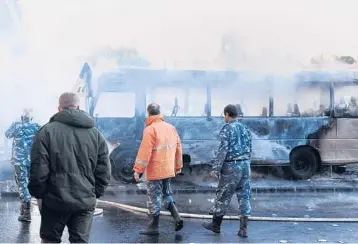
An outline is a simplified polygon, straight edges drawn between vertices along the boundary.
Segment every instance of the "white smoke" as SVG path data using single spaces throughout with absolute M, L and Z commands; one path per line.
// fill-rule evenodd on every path
M 59 0 L 48 1 L 35 0 L 20 2 L 29 27 L 33 44 L 38 47 L 45 48 L 56 55 L 69 56 L 84 55 L 98 47 L 130 45 L 136 47 L 142 55 L 148 58 L 153 66 L 173 68 L 198 68 L 202 69 L 219 68 L 222 64 L 217 62 L 220 58 L 221 40 L 224 35 L 231 35 L 237 46 L 236 52 L 238 63 L 236 68 L 248 67 L 260 70 L 273 70 L 278 72 L 299 67 L 301 63 L 308 62 L 311 57 L 322 53 L 358 56 L 358 50 L 355 44 L 357 39 L 354 29 L 354 5 L 354 1 L 347 1 L 343 4 L 333 1 L 292 1 L 274 0 L 269 2 L 261 0 L 247 2 L 239 0 L 213 1 L 172 1 L 154 0 L 149 2 L 122 0 L 95 0 L 83 2 L 79 0 L 71 1 L 71 5 Z M 324 3 L 324 8 L 320 5 Z
M 21 15 L 19 23 L 12 26 L 13 32 L 0 40 L 0 57 L 1 103 L 6 105 L 1 108 L 1 124 L 8 125 L 12 120 L 17 119 L 23 107 L 33 107 L 37 119 L 43 123 L 56 111 L 58 95 L 65 91 L 70 90 L 74 85 L 85 57 L 103 47 L 131 46 L 136 48 L 141 56 L 149 60 L 152 68 L 187 69 L 246 69 L 262 73 L 289 74 L 301 68 L 310 62 L 311 57 L 322 54 L 350 55 L 358 58 L 357 35 L 355 30 L 356 16 L 354 11 L 355 1 L 347 1 L 343 4 L 336 1 L 316 1 L 300 0 L 287 2 L 283 0 L 261 1 L 228 0 L 224 1 L 184 0 L 169 1 L 159 0 L 146 1 L 128 0 L 89 0 L 84 3 L 80 0 L 74 0 L 70 3 L 59 0 L 33 0 L 31 1 L 16 1 Z M 224 36 L 231 40 L 231 44 L 223 45 Z

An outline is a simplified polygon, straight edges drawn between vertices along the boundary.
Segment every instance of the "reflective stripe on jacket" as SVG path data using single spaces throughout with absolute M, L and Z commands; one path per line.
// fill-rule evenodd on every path
M 164 121 L 162 117 L 158 115 L 159 116 L 151 116 L 146 119 L 146 127 L 143 133 L 143 137 L 137 156 L 134 167 L 134 171 L 138 173 L 144 173 L 146 170 L 146 180 L 157 180 L 175 177 L 175 171 L 181 169 L 183 165 L 182 160 L 182 151 L 180 138 L 174 126 Z

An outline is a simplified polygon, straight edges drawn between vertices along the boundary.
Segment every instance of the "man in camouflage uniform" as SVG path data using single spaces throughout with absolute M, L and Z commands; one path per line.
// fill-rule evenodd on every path
M 30 165 L 30 152 L 34 137 L 40 127 L 40 125 L 32 121 L 31 110 L 25 109 L 21 117 L 21 122 L 14 122 L 6 132 L 5 135 L 8 139 L 13 138 L 12 153 L 12 164 L 14 165 L 15 173 L 15 179 L 18 186 L 19 193 L 21 202 L 19 221 L 25 221 L 30 222 L 31 220 L 30 205 L 31 207 L 31 196 L 28 190 L 29 173 Z
M 213 217 L 212 222 L 207 222 L 203 223 L 203 227 L 216 233 L 220 233 L 220 229 L 223 217 L 226 213 L 232 197 L 234 193 L 236 193 L 240 208 L 240 228 L 238 235 L 242 237 L 247 237 L 247 230 L 248 218 L 251 214 L 251 208 L 250 204 L 251 194 L 251 174 L 250 163 L 252 148 L 252 137 L 248 128 L 244 125 L 238 122 L 237 118 L 238 114 L 237 109 L 235 105 L 227 105 L 224 110 L 226 124 L 223 127 L 220 133 L 221 141 L 217 155 L 212 164 L 212 176 L 219 178 L 219 182 L 216 194 L 215 204 L 213 210 Z

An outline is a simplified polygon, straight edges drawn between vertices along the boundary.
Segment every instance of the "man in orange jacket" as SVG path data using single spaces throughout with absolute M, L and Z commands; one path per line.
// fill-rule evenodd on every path
M 147 190 L 148 200 L 147 204 L 149 212 L 149 224 L 145 230 L 140 231 L 140 234 L 149 235 L 159 235 L 158 224 L 162 201 L 163 198 L 165 202 L 165 208 L 169 210 L 175 221 L 175 231 L 180 231 L 183 227 L 183 221 L 180 217 L 172 195 L 171 183 L 171 179 L 180 173 L 183 165 L 182 160 L 182 151 L 180 138 L 175 128 L 164 120 L 160 113 L 160 106 L 154 103 L 147 106 L 148 117 L 146 120 L 146 127 L 143 133 L 143 137 L 134 166 L 134 178 L 139 182 L 140 175 L 146 171 Z

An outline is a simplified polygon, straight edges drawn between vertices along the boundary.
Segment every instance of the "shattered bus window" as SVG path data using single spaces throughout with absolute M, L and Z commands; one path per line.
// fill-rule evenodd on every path
M 179 116 L 183 114 L 184 103 L 184 99 L 185 95 L 183 89 L 174 88 L 168 87 L 170 88 L 163 87 L 165 88 L 156 88 L 148 92 L 147 93 L 147 104 L 154 103 L 158 103 L 161 107 L 161 111 L 164 116 Z
M 346 86 L 336 87 L 334 91 L 335 93 L 335 105 L 334 103 L 335 111 L 335 116 L 338 117 L 358 117 L 358 108 L 357 104 L 358 92 L 358 86 L 354 85 L 350 86 Z
M 187 116 L 206 116 L 207 114 L 206 108 L 207 96 L 206 91 L 205 89 L 195 88 L 190 88 L 192 89 L 188 89 L 188 100 L 187 98 L 188 104 L 188 109 L 186 115 Z
M 192 88 L 188 89 L 174 88 L 157 88 L 147 92 L 147 105 L 154 102 L 160 104 L 162 113 L 165 116 L 174 116 L 172 117 L 181 116 L 205 116 L 206 96 L 206 90 L 204 89 Z
M 133 93 L 106 92 L 105 92 L 104 92 L 99 95 L 94 111 L 94 115 L 97 117 L 117 118 L 131 118 L 135 116 L 135 94 Z
M 324 116 L 324 112 L 330 107 L 330 94 L 329 87 L 321 86 L 317 86 L 312 85 L 306 86 L 297 87 L 296 89 L 292 88 L 287 88 L 277 87 L 274 92 L 274 116 L 303 117 L 307 117 Z
M 248 87 L 243 85 L 235 87 L 224 87 L 226 86 L 212 88 L 211 92 L 212 108 L 211 112 L 213 116 L 218 116 L 222 115 L 225 105 L 230 104 L 234 104 L 238 107 L 239 115 L 246 117 L 247 116 L 261 116 L 266 117 L 268 116 L 269 100 L 270 96 L 269 95 L 268 88 L 263 84 L 259 85 L 255 85 Z

